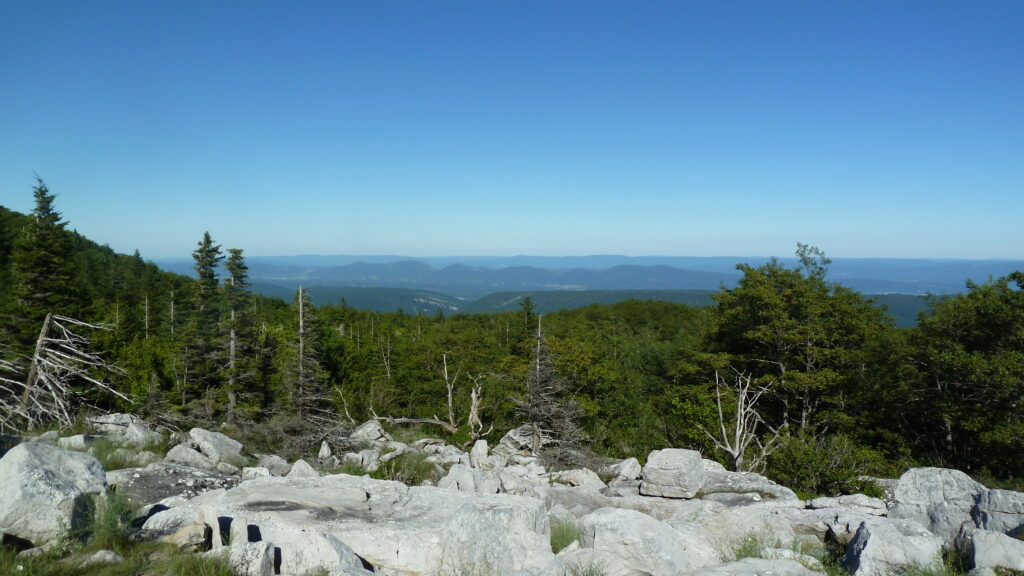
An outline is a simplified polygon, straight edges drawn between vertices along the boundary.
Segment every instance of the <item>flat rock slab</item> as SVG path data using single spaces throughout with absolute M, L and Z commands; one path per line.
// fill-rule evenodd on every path
M 173 496 L 182 496 L 190 498 L 213 489 L 230 488 L 238 484 L 238 479 L 206 470 L 165 462 L 159 462 L 140 468 L 135 468 L 112 471 L 106 473 L 107 482 L 117 490 L 118 494 L 125 496 L 134 507 L 149 506 Z
M 524 570 L 538 574 L 554 557 L 550 550 L 548 518 L 541 500 L 498 494 L 484 496 L 429 487 L 409 487 L 399 483 L 339 474 L 317 478 L 260 478 L 244 482 L 226 493 L 202 497 L 200 503 L 186 505 L 195 508 L 194 517 L 199 518 L 202 507 L 216 510 L 217 517 L 230 518 L 232 533 L 249 541 L 271 541 L 280 551 L 282 573 L 305 565 L 299 559 L 307 543 L 316 538 L 326 543 L 342 542 L 381 573 L 439 574 L 448 566 L 487 566 L 498 574 L 511 574 Z M 184 518 L 181 506 L 153 516 L 147 524 L 160 524 L 165 532 L 177 528 L 161 521 L 162 515 Z

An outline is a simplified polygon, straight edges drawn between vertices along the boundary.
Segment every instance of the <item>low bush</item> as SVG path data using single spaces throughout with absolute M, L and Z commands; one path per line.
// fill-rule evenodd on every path
M 802 498 L 821 496 L 835 496 L 870 491 L 872 496 L 880 496 L 884 492 L 872 482 L 858 479 L 860 475 L 890 476 L 895 474 L 893 467 L 880 452 L 857 444 L 845 435 L 838 434 L 821 438 L 805 435 L 797 435 L 786 438 L 772 455 L 769 461 L 767 475 L 775 481 L 794 490 Z

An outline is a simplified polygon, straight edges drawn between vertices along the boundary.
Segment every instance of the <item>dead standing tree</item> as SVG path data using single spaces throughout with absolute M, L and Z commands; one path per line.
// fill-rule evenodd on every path
M 781 432 L 786 425 L 775 428 L 768 425 L 757 410 L 756 405 L 763 395 L 770 391 L 772 382 L 765 385 L 755 385 L 751 374 L 734 370 L 736 376 L 732 382 L 727 382 L 715 371 L 716 402 L 719 419 L 719 436 L 713 435 L 702 426 L 699 427 L 711 440 L 717 448 L 728 454 L 732 458 L 734 471 L 752 471 L 761 469 L 766 463 L 767 457 L 775 450 Z M 735 414 L 727 418 L 723 405 L 723 389 L 729 390 L 735 397 Z M 762 439 L 760 432 L 761 427 L 768 429 L 766 438 Z M 752 452 L 751 459 L 747 461 L 748 451 Z
M 371 407 L 371 417 L 376 420 L 386 422 L 390 424 L 427 424 L 439 426 L 451 435 L 458 432 L 459 425 L 456 418 L 455 401 L 456 386 L 461 370 L 460 366 L 452 376 L 447 361 L 447 353 L 442 353 L 442 376 L 446 387 L 447 419 L 441 419 L 436 414 L 431 418 L 416 418 L 385 416 L 378 416 Z M 482 397 L 482 386 L 480 382 L 482 376 L 469 376 L 474 384 L 470 392 L 470 407 L 467 422 L 473 442 L 488 434 L 493 430 L 493 426 L 487 432 L 483 432 L 483 425 L 480 417 Z
M 566 381 L 557 375 L 552 365 L 553 357 L 546 344 L 541 326 L 541 319 L 538 315 L 535 350 L 526 382 L 525 395 L 517 401 L 517 412 L 526 419 L 531 429 L 531 452 L 535 455 L 540 454 L 542 445 L 550 443 L 553 447 L 547 455 L 558 463 L 566 463 L 573 458 L 573 452 L 583 440 L 583 433 L 578 423 L 581 413 L 579 406 L 570 395 Z
M 103 377 L 112 373 L 123 374 L 121 370 L 104 360 L 99 353 L 91 351 L 91 340 L 72 329 L 108 329 L 103 325 L 87 323 L 64 316 L 48 314 L 45 319 L 31 357 L 26 378 L 20 382 L 8 377 L 0 377 L 0 425 L 31 429 L 48 422 L 56 422 L 64 426 L 72 425 L 79 409 L 89 403 L 86 395 L 78 385 L 83 383 L 87 386 L 86 391 L 108 393 L 130 402 L 129 398 L 114 389 Z M 2 366 L 9 375 L 17 371 L 10 361 L 3 361 Z

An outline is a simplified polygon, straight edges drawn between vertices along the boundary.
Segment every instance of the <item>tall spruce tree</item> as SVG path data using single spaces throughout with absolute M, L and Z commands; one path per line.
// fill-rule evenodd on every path
M 224 258 L 218 245 L 213 242 L 209 232 L 204 232 L 204 236 L 193 253 L 196 275 L 192 320 L 186 341 L 186 350 L 190 348 L 193 353 L 192 388 L 194 393 L 209 393 L 214 384 L 214 379 L 217 372 L 213 354 L 215 341 L 219 333 L 220 305 L 219 283 L 217 273 L 218 265 Z
M 11 295 L 8 312 L 10 336 L 14 347 L 21 352 L 29 351 L 36 340 L 43 319 L 49 314 L 75 315 L 77 311 L 75 307 L 76 300 L 73 293 L 74 265 L 71 253 L 71 245 L 65 222 L 54 206 L 55 195 L 51 194 L 43 180 L 38 177 L 34 188 L 35 206 L 30 220 L 14 243 L 11 258 Z

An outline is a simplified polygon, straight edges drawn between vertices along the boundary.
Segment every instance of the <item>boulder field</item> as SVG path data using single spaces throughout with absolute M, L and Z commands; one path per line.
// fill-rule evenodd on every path
M 467 451 L 430 437 L 408 444 L 394 441 L 374 420 L 355 428 L 345 442 L 322 444 L 316 458 L 290 463 L 275 455 L 247 454 L 240 443 L 220 433 L 197 428 L 186 433 L 162 458 L 146 450 L 164 438 L 131 415 L 110 415 L 94 421 L 96 434 L 32 439 L 5 436 L 6 452 L 0 460 L 0 531 L 4 544 L 30 550 L 51 545 L 69 528 L 81 524 L 96 500 L 115 490 L 137 510 L 132 539 L 166 541 L 189 553 L 226 555 L 237 575 L 305 574 L 317 570 L 334 575 L 439 576 L 468 572 L 498 576 L 731 576 L 811 576 L 822 574 L 826 545 L 840 551 L 842 566 L 856 576 L 878 576 L 941 568 L 943 550 L 959 550 L 967 556 L 976 576 L 1024 568 L 1024 493 L 988 489 L 959 471 L 936 468 L 914 468 L 890 483 L 886 500 L 855 495 L 801 501 L 794 492 L 758 474 L 731 472 L 691 450 L 667 448 L 650 453 L 643 467 L 633 458 L 601 468 L 550 471 L 526 448 L 524 430 L 513 430 L 492 447 L 481 439 Z M 411 456 L 440 480 L 414 485 L 333 471 L 372 471 Z M 90 453 L 99 438 L 116 444 L 135 467 L 106 471 Z M 118 561 L 111 552 L 96 562 Z

